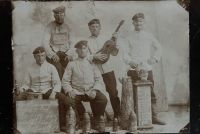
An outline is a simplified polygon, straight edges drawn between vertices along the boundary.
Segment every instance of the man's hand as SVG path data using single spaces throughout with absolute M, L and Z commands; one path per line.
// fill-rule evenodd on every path
M 18 95 L 16 96 L 20 95 L 21 91 L 19 89 L 15 89 L 15 95 Z
M 96 95 L 96 90 L 92 89 L 94 90 L 89 91 L 88 94 L 87 94 L 90 99 L 95 99 Z
M 73 100 L 76 96 L 77 95 L 79 94 L 74 90 L 70 90 L 72 91 L 68 92 L 69 97 L 73 98 Z
M 33 92 L 33 90 L 32 89 L 28 89 L 28 90 L 25 91 L 27 92 Z
M 136 73 L 137 72 L 141 71 L 140 70 L 140 69 L 137 65 L 135 68 Z
M 25 92 L 25 88 L 22 87 L 20 88 L 15 89 L 15 95 L 17 95 L 17 96 L 24 92 Z
M 98 60 L 103 61 L 109 57 L 105 54 L 99 53 L 98 53 L 94 55 L 94 59 Z
M 130 62 L 129 65 L 132 66 L 130 67 L 134 69 L 135 68 L 139 65 L 134 62 Z
M 56 54 L 52 56 L 52 60 L 57 63 L 58 61 L 59 63 L 60 59 L 57 54 Z
M 73 61 L 73 56 L 69 55 L 65 57 L 65 60 L 69 59 L 67 60 L 72 61 Z
M 55 95 L 57 94 L 53 91 L 52 92 L 49 97 L 49 99 L 56 99 Z
M 114 38 L 116 40 L 118 38 L 118 34 L 119 33 L 115 32 L 112 34 L 112 38 Z
M 147 62 L 149 65 L 155 65 L 153 64 L 157 63 L 156 59 L 154 58 L 150 59 L 148 59 Z

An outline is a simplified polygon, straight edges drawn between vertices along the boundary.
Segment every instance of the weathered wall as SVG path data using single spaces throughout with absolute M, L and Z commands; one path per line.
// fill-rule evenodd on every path
M 174 1 L 154 2 L 137 1 L 111 2 L 95 2 L 95 7 L 89 1 L 82 2 L 77 1 L 72 3 L 60 2 L 43 3 L 41 2 L 14 2 L 15 8 L 13 12 L 13 41 L 17 46 L 14 47 L 15 73 L 16 80 L 20 83 L 30 63 L 34 61 L 32 54 L 32 50 L 36 47 L 41 45 L 42 36 L 45 27 L 53 18 L 51 10 L 57 6 L 62 5 L 66 6 L 66 21 L 72 29 L 76 41 L 89 36 L 89 32 L 87 24 L 90 19 L 99 18 L 102 24 L 102 33 L 109 38 L 122 18 L 126 21 L 120 30 L 119 38 L 124 38 L 133 27 L 131 21 L 133 14 L 137 12 L 143 12 L 146 16 L 146 30 L 152 33 L 160 42 L 163 48 L 163 55 L 161 63 L 157 67 L 159 70 L 155 76 L 161 83 L 160 87 L 166 90 L 168 103 L 175 104 L 179 103 L 184 104 L 188 103 L 189 95 L 188 55 L 189 51 L 188 34 L 188 13 Z M 124 65 L 120 57 L 121 53 L 116 57 L 114 59 L 114 65 L 116 76 L 120 78 L 123 73 L 123 69 Z M 118 89 L 121 94 L 121 85 L 118 81 Z M 123 43 L 119 45 L 123 47 Z

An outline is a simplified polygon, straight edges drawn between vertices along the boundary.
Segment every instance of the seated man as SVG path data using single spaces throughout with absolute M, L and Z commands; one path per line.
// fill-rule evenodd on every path
M 75 46 L 78 57 L 77 59 L 69 63 L 67 67 L 63 76 L 62 83 L 63 88 L 66 96 L 59 97 L 60 104 L 61 103 L 63 103 L 64 110 L 62 119 L 63 119 L 65 119 L 66 111 L 68 107 L 69 106 L 67 102 L 70 102 L 71 105 L 75 110 L 78 115 L 80 122 L 83 118 L 83 115 L 85 111 L 85 109 L 81 101 L 86 101 L 90 102 L 91 107 L 93 114 L 93 116 L 97 123 L 98 124 L 100 116 L 103 116 L 104 114 L 107 103 L 107 99 L 105 95 L 101 93 L 102 85 L 101 79 L 101 75 L 99 71 L 94 64 L 90 63 L 87 59 L 87 55 L 88 51 L 87 41 L 79 41 Z M 66 123 L 65 120 L 63 120 L 61 130 L 65 131 L 65 127 Z
M 44 48 L 42 47 L 37 47 L 33 52 L 34 57 L 36 62 L 32 64 L 28 70 L 27 74 L 25 76 L 24 83 L 22 86 L 17 92 L 16 100 L 26 100 L 27 98 L 27 92 L 37 93 L 41 93 L 43 99 L 48 99 L 49 97 L 53 99 L 54 98 L 57 96 L 61 89 L 61 84 L 58 73 L 55 67 L 49 63 L 46 62 L 46 53 Z

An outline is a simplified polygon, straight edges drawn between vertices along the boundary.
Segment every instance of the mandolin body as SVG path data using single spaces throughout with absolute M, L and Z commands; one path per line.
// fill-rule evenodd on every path
M 96 64 L 103 64 L 107 62 L 109 60 L 110 56 L 110 55 L 115 56 L 118 54 L 118 48 L 117 50 L 116 45 L 114 41 L 112 40 L 107 40 L 104 44 L 103 48 L 96 53 L 106 54 L 107 56 L 108 57 L 104 60 L 103 61 L 95 59 L 92 61 Z
M 95 59 L 92 61 L 96 64 L 103 64 L 107 62 L 109 60 L 110 56 L 110 55 L 115 56 L 117 55 L 119 50 L 118 49 L 116 46 L 116 39 L 117 38 L 113 37 L 111 39 L 106 41 L 104 44 L 102 49 L 97 52 L 98 53 L 106 54 L 107 56 L 107 58 L 106 59 L 102 61 L 102 60 Z M 119 29 L 124 22 L 124 20 L 121 20 L 118 26 L 115 31 L 116 34 L 119 30 Z

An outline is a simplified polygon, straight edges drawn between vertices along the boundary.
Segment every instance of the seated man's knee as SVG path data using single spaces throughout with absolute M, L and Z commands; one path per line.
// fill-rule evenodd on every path
M 105 106 L 106 105 L 108 101 L 105 95 L 104 102 Z
M 106 105 L 108 101 L 105 95 L 103 95 L 104 97 L 103 96 L 103 101 Z
M 99 91 L 97 91 L 101 94 L 99 98 L 101 101 L 101 103 L 106 105 L 108 100 L 107 99 L 105 95 Z
M 73 101 L 69 96 L 62 93 L 59 93 L 58 96 L 58 102 L 61 104 L 65 103 L 63 104 L 67 105 L 71 105 L 73 102 Z
M 57 96 L 59 101 L 64 101 L 64 100 L 66 97 L 66 95 L 60 92 L 60 94 L 59 92 Z
M 24 93 L 20 93 L 20 94 L 15 96 L 16 101 L 27 100 L 27 96 L 26 93 L 22 92 Z

